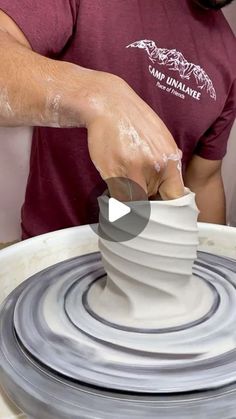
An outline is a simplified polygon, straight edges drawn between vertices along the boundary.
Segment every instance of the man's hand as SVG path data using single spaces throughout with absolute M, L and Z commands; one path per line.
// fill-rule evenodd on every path
M 194 156 L 189 165 L 186 174 L 184 178 L 186 186 L 196 193 L 196 199 L 197 205 L 200 211 L 199 221 L 220 224 L 226 224 L 226 210 L 224 188 L 221 173 L 221 161 L 212 161 L 204 159 L 198 156 Z
M 125 81 L 111 74 L 94 72 L 94 80 L 89 91 L 89 102 L 87 112 L 84 117 L 86 126 L 88 130 L 88 142 L 91 159 L 100 173 L 103 179 L 126 177 L 136 182 L 145 190 L 149 197 L 155 196 L 159 190 L 163 199 L 170 199 L 179 197 L 184 194 L 184 187 L 181 172 L 181 154 L 171 134 L 163 122 L 157 115 L 130 87 Z M 135 191 L 126 192 L 117 185 L 115 189 L 113 184 L 110 193 L 118 199 L 128 200 L 135 199 Z
M 125 81 L 115 75 L 86 69 L 73 64 L 54 60 L 44 57 L 32 51 L 29 43 L 15 23 L 7 15 L 0 11 L 0 54 L 1 58 L 0 69 L 0 126 L 32 125 L 56 127 L 86 127 L 88 131 L 88 145 L 91 158 L 103 179 L 122 177 L 131 179 L 137 183 L 147 192 L 148 196 L 155 196 L 159 190 L 163 199 L 171 199 L 184 195 L 184 188 L 181 172 L 181 154 L 171 134 L 163 122 L 149 106 L 139 97 Z M 122 200 L 131 199 L 139 199 L 135 195 L 131 196 L 118 186 L 110 191 L 112 195 Z

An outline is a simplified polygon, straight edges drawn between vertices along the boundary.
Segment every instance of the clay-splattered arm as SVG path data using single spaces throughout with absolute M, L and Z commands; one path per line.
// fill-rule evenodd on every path
M 88 145 L 91 159 L 103 178 L 125 177 L 137 182 L 151 197 L 159 191 L 164 199 L 175 198 L 184 195 L 184 187 L 181 174 L 181 154 L 169 130 L 158 116 L 135 92 L 123 79 L 112 74 L 86 69 L 71 63 L 53 60 L 38 54 L 32 50 L 24 35 L 11 18 L 0 11 L 0 126 L 17 126 L 86 127 L 88 131 Z M 129 198 L 118 190 L 112 195 L 124 200 Z

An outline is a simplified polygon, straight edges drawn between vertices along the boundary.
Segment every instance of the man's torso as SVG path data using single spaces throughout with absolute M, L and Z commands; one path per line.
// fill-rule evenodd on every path
M 125 79 L 129 84 L 155 111 L 163 119 L 183 153 L 183 163 L 184 171 L 196 149 L 198 142 L 222 112 L 230 87 L 230 55 L 225 49 L 221 34 L 222 28 L 227 31 L 227 26 L 221 13 L 206 12 L 191 6 L 191 1 L 163 0 L 95 0 L 80 0 L 77 22 L 73 38 L 58 58 L 91 69 L 113 73 Z M 87 145 L 87 134 L 85 129 L 68 129 L 36 128 L 34 132 L 31 160 L 31 168 L 23 213 L 23 233 L 26 237 L 57 229 L 96 221 L 87 217 L 87 205 L 89 194 L 96 184 L 101 182 L 100 176 L 90 160 Z

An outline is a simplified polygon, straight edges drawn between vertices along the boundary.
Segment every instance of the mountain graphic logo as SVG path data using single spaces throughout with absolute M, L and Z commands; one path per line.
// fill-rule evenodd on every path
M 141 40 L 133 43 L 125 47 L 128 48 L 136 48 L 143 49 L 147 53 L 149 58 L 152 63 L 157 63 L 157 64 L 166 66 L 173 71 L 177 71 L 182 79 L 190 80 L 191 77 L 194 77 L 198 88 L 202 90 L 205 89 L 212 99 L 216 100 L 216 93 L 215 89 L 211 80 L 204 70 L 200 66 L 193 63 L 187 61 L 183 54 L 175 49 L 158 48 L 155 42 L 151 40 Z

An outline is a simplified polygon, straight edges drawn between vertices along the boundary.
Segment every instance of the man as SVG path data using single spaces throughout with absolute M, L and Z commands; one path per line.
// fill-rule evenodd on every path
M 219 9 L 232 1 L 228 0 L 37 0 L 0 0 L 0 126 L 35 125 L 32 148 L 29 179 L 22 214 L 23 238 L 62 228 L 97 221 L 88 217 L 87 204 L 91 191 L 104 179 L 126 177 L 138 183 L 152 197 L 159 191 L 163 199 L 175 198 L 184 194 L 184 186 L 181 174 L 180 160 L 182 155 L 182 171 L 185 185 L 196 192 L 201 221 L 225 223 L 225 203 L 221 172 L 221 161 L 226 151 L 227 141 L 235 116 L 235 38 Z

